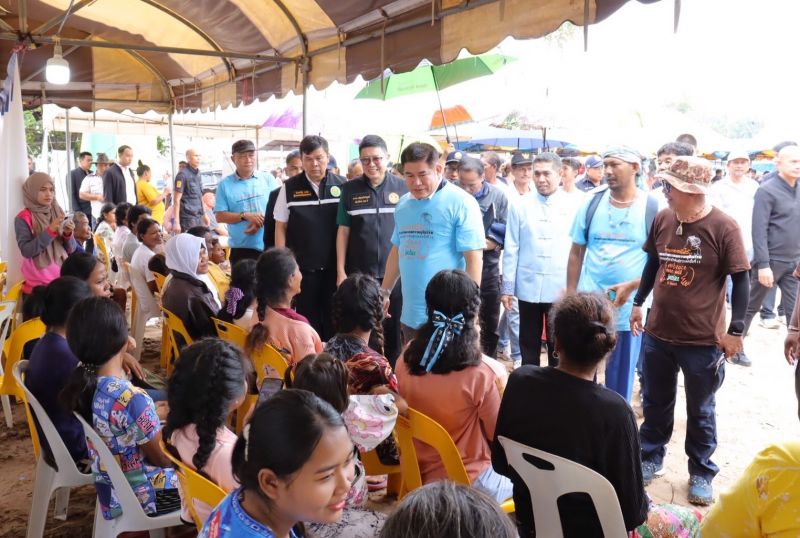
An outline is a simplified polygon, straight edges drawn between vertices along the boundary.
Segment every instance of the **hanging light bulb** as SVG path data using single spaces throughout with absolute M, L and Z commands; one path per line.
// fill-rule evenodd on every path
M 62 49 L 60 41 L 56 40 L 54 43 L 54 56 L 47 61 L 46 66 L 45 74 L 47 82 L 58 85 L 63 85 L 69 83 L 70 79 L 70 67 L 68 62 L 62 57 Z

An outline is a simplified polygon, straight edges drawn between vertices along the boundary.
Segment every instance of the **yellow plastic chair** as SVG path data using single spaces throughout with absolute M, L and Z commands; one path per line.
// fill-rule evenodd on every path
M 388 475 L 387 493 L 399 496 L 402 485 L 402 477 L 400 465 L 386 465 L 381 462 L 375 450 L 371 450 L 360 454 L 361 460 L 364 466 L 366 474 L 370 476 Z
M 3 347 L 3 353 L 5 357 L 5 361 L 3 369 L 3 374 L 0 378 L 0 395 L 14 396 L 21 401 L 24 399 L 24 391 L 17 383 L 15 379 L 11 373 L 15 365 L 22 359 L 24 347 L 28 342 L 41 338 L 44 334 L 46 330 L 44 323 L 38 318 L 33 318 L 17 327 L 6 341 Z M 11 425 L 10 417 L 7 417 L 7 424 Z
M 162 325 L 162 333 L 160 357 L 160 365 L 165 371 L 169 360 L 170 351 L 169 338 L 169 330 L 165 321 Z M 166 277 L 160 273 L 153 271 L 154 279 L 159 296 L 162 294 L 165 283 Z
M 400 466 L 402 474 L 402 485 L 400 498 L 423 485 L 415 445 L 415 441 L 422 443 L 431 447 L 437 452 L 444 466 L 448 479 L 461 485 L 472 486 L 457 447 L 448 432 L 438 423 L 421 412 L 408 408 L 407 417 L 398 416 L 395 430 L 400 456 Z M 515 512 L 513 498 L 501 503 L 502 510 L 507 513 Z
M 129 325 L 131 332 L 135 332 L 136 328 L 137 312 L 138 308 L 137 301 L 137 295 L 134 288 L 132 284 L 130 285 L 131 291 L 130 316 L 130 321 Z M 130 283 L 131 279 L 130 263 L 126 262 L 123 262 L 124 268 Z
M 3 302 L 15 302 L 14 312 L 11 321 L 11 329 L 13 330 L 17 327 L 17 323 L 22 306 L 22 291 L 25 281 L 23 280 L 10 287 L 8 291 L 3 298 Z
M 164 286 L 166 278 L 166 276 L 165 276 L 160 273 L 154 271 L 153 273 L 156 285 L 157 291 L 160 295 L 162 293 Z
M 189 335 L 181 319 L 173 313 L 162 306 L 162 310 L 169 334 L 170 356 L 167 362 L 167 375 L 171 374 L 174 361 L 179 357 L 182 347 L 192 344 L 193 340 Z M 183 345 L 179 345 L 175 335 L 179 335 L 183 340 Z
M 236 346 L 243 350 L 245 349 L 245 345 L 247 334 L 245 330 L 238 326 L 212 317 L 212 321 L 214 324 L 219 338 Z
M 103 257 L 106 267 L 108 273 L 110 274 L 111 270 L 111 261 L 109 256 L 109 252 L 105 241 L 101 235 L 97 234 L 93 234 L 95 248 Z
M 257 386 L 261 386 L 265 378 L 278 378 L 283 379 L 286 371 L 289 366 L 286 360 L 280 352 L 269 344 L 265 344 L 260 350 L 252 355 L 251 358 L 256 374 L 257 380 Z M 244 425 L 245 418 L 249 416 L 251 410 L 256 404 L 258 399 L 258 395 L 247 395 L 244 401 L 236 411 L 236 419 L 235 430 L 237 434 L 241 431 Z
M 196 510 L 195 502 L 201 502 L 212 508 L 216 507 L 227 495 L 225 491 L 215 483 L 188 466 L 175 456 L 174 447 L 168 446 L 163 439 L 160 443 L 161 450 L 173 464 L 176 470 L 181 488 L 181 495 L 184 502 L 188 501 L 187 508 L 191 514 L 198 531 L 201 531 L 205 521 L 200 518 Z

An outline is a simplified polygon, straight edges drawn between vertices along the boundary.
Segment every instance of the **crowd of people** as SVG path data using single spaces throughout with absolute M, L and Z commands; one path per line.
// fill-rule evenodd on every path
M 103 517 L 114 518 L 121 510 L 109 479 L 73 413 L 91 423 L 120 462 L 147 514 L 181 511 L 188 523 L 190 502 L 207 521 L 200 536 L 446 536 L 457 525 L 470 536 L 535 536 L 535 508 L 520 470 L 510 466 L 499 436 L 578 462 L 606 478 L 616 491 L 625 526 L 632 536 L 700 536 L 729 536 L 746 527 L 750 536 L 771 536 L 765 529 L 800 530 L 783 508 L 796 501 L 796 475 L 773 467 L 800 463 L 800 443 L 769 446 L 704 519 L 692 508 L 652 503 L 644 488 L 664 472 L 664 455 L 673 431 L 678 372 L 683 372 L 687 409 L 688 502 L 705 507 L 715 502 L 712 483 L 720 468 L 711 460 L 717 445 L 715 394 L 724 380 L 726 363 L 751 366 L 742 343 L 757 312 L 766 328 L 780 288 L 780 314 L 787 317 L 786 359 L 793 366 L 800 351 L 797 293 L 800 230 L 800 147 L 790 142 L 776 147 L 776 171 L 754 181 L 747 152 L 730 152 L 723 177 L 715 182 L 711 162 L 696 156 L 692 137 L 664 143 L 651 163 L 630 146 L 611 147 L 601 155 L 513 154 L 507 163 L 494 151 L 477 157 L 413 142 L 393 165 L 384 140 L 365 135 L 345 178 L 338 174 L 323 136 L 309 135 L 288 155 L 281 175 L 257 172 L 254 143 L 240 139 L 230 149 L 235 170 L 210 193 L 203 190 L 198 152 L 190 150 L 173 186 L 155 189 L 149 168 L 140 162 L 134 177 L 132 148 L 121 146 L 115 163 L 85 153 L 69 178 L 72 212 L 60 208 L 51 176 L 35 171 L 23 185 L 25 207 L 14 220 L 22 261 L 26 317 L 42 317 L 48 332 L 28 352 L 27 388 L 42 402 L 77 463 L 93 471 Z M 416 447 L 424 487 L 408 496 L 388 518 L 365 508 L 366 492 L 386 486 L 384 477 L 367 476 L 360 455 L 373 449 L 386 466 L 399 463 L 392 429 L 409 408 L 429 416 L 451 434 L 473 487 L 447 485 L 445 466 L 430 446 Z M 124 316 L 131 289 L 142 320 L 158 320 L 162 307 L 181 319 L 192 342 L 181 342 L 173 374 L 161 386 L 136 360 L 143 341 Z M 262 394 L 249 359 L 266 344 L 277 350 L 290 366 L 277 388 L 261 400 L 238 435 L 229 428 L 229 417 L 249 395 Z M 218 507 L 204 506 L 179 495 L 176 473 L 158 445 L 164 439 L 184 464 L 201 472 L 229 494 Z M 558 502 L 566 536 L 602 536 L 597 515 L 588 497 L 571 493 Z M 244 350 L 217 339 L 214 318 L 238 325 L 248 333 Z M 514 498 L 516 530 L 498 505 Z M 639 427 L 633 409 L 637 375 L 643 421 Z M 770 472 L 779 473 L 768 488 L 759 486 Z

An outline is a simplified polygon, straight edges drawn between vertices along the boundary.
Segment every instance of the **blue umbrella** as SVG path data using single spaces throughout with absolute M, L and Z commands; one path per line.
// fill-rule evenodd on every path
M 548 139 L 546 135 L 547 128 L 536 131 L 513 129 L 508 129 L 496 127 L 486 127 L 477 132 L 469 141 L 458 143 L 456 147 L 464 151 L 482 151 L 486 149 L 517 149 L 525 151 L 563 147 L 569 144 L 565 141 Z

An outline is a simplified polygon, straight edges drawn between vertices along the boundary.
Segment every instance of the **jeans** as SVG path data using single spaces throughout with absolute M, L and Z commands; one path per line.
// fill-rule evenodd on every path
M 793 274 L 796 264 L 792 262 L 770 261 L 770 267 L 773 273 L 774 283 L 772 288 L 767 288 L 761 285 L 758 279 L 758 269 L 751 269 L 751 282 L 749 302 L 745 319 L 745 323 L 744 334 L 746 335 L 749 329 L 751 323 L 756 313 L 760 310 L 765 298 L 770 290 L 775 288 L 776 286 L 780 288 L 782 297 L 781 302 L 783 303 L 785 314 L 790 318 L 794 309 L 795 301 L 797 296 L 798 280 Z
M 510 346 L 511 355 L 510 358 L 514 361 L 521 360 L 521 352 L 519 342 L 519 327 L 520 323 L 519 318 L 518 302 L 516 297 L 512 297 L 513 303 L 513 309 L 504 311 L 500 319 L 498 348 L 502 350 Z
M 631 331 L 618 331 L 617 336 L 617 342 L 608 359 L 605 370 L 605 386 L 619 394 L 630 403 L 633 389 L 634 374 L 640 354 L 642 335 L 634 336 Z
M 719 349 L 715 346 L 690 346 L 669 344 L 645 333 L 642 344 L 644 389 L 643 402 L 644 421 L 640 427 L 641 457 L 642 462 L 652 462 L 658 466 L 662 465 L 668 443 L 673 432 L 678 370 L 683 372 L 686 397 L 687 419 L 685 449 L 688 459 L 688 469 L 691 476 L 696 475 L 711 481 L 720 470 L 710 459 L 717 445 L 715 394 L 725 378 L 725 362 Z
M 552 306 L 552 303 L 530 303 L 519 300 L 520 322 L 520 334 L 519 338 L 523 365 L 527 364 L 540 365 L 541 343 L 543 329 L 546 334 L 548 361 L 548 366 L 557 366 L 557 360 L 554 356 L 554 344 L 552 335 L 546 326 L 546 319 Z

